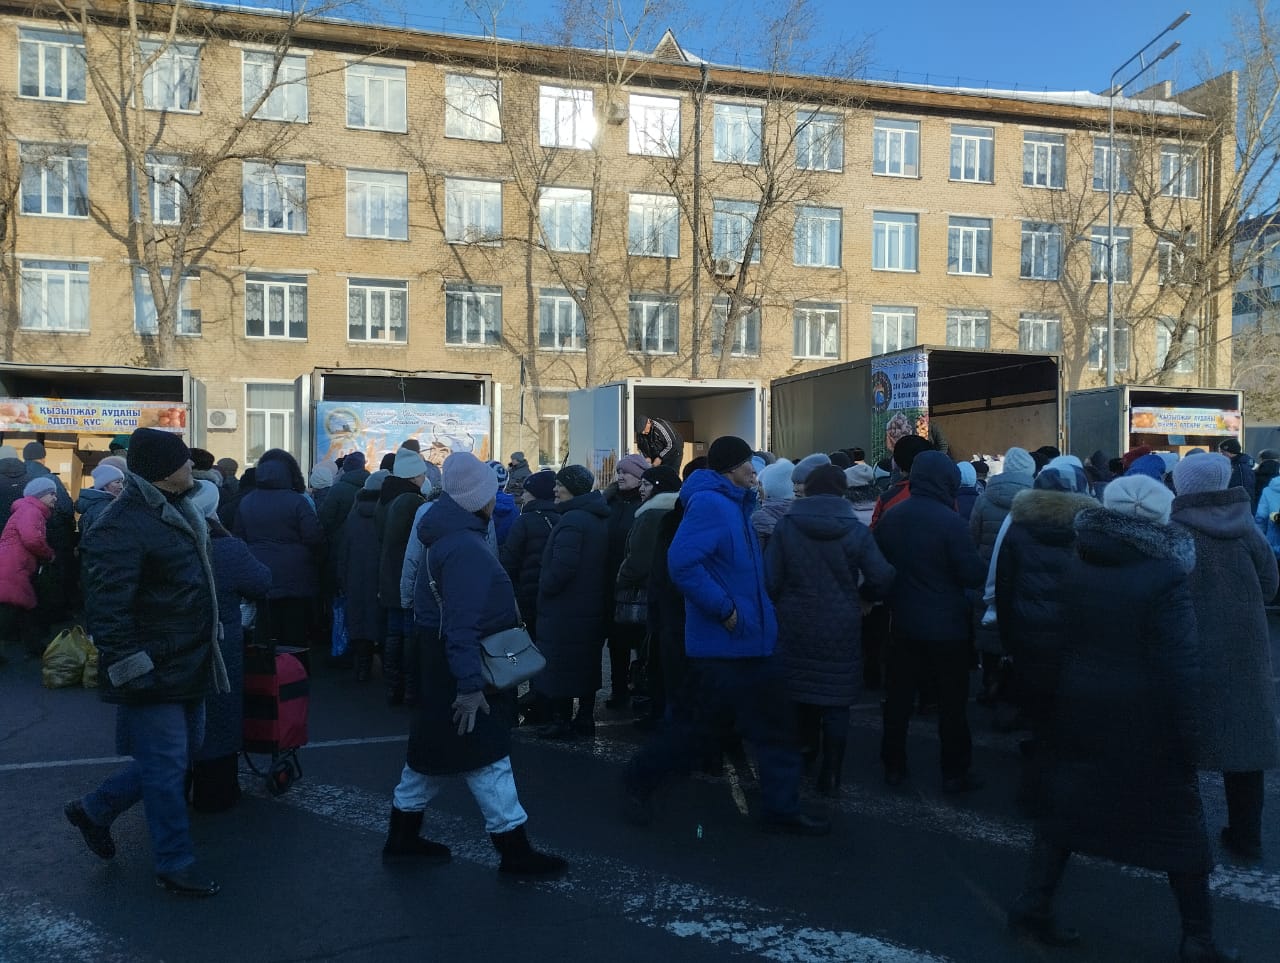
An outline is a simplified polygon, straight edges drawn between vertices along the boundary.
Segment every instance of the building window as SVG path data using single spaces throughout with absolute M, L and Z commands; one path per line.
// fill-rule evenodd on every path
M 468 243 L 500 244 L 502 232 L 502 186 L 500 182 L 447 178 L 445 182 L 445 241 L 452 243 Z
M 1047 223 L 1024 221 L 1022 225 L 1020 269 L 1020 277 L 1026 279 L 1057 281 L 1060 273 L 1062 241 L 1062 231 L 1060 226 Z
M 745 258 L 758 210 L 757 204 L 749 201 L 713 200 L 712 253 L 715 259 L 726 259 L 740 265 Z M 758 263 L 760 259 L 760 246 L 758 238 L 750 250 L 750 263 Z
M 1112 180 L 1111 190 L 1115 193 L 1130 193 L 1132 189 L 1132 176 L 1134 160 L 1134 152 L 1133 143 L 1126 141 L 1115 141 L 1114 146 L 1114 158 L 1108 138 L 1094 138 L 1093 147 L 1093 189 L 1097 191 L 1107 191 L 1109 174 Z
M 679 205 L 674 196 L 639 193 L 631 193 L 629 197 L 628 218 L 628 253 L 632 255 L 674 258 L 679 257 Z
M 950 180 L 986 183 L 993 183 L 994 153 L 994 128 L 953 124 L 951 130 L 950 155 Z
M 1091 232 L 1091 280 L 1095 282 L 1106 282 L 1108 275 L 1108 264 L 1114 261 L 1113 283 L 1129 283 L 1131 278 L 1132 260 L 1132 251 L 1131 228 L 1115 228 L 1109 243 L 1106 227 L 1094 227 Z
M 872 355 L 879 355 L 913 346 L 917 343 L 916 332 L 917 313 L 915 307 L 897 306 L 874 306 L 872 310 L 871 351 Z
M 55 30 L 25 29 L 19 29 L 19 92 L 20 96 L 71 102 L 86 102 L 86 78 L 85 43 L 82 35 Z
M 629 298 L 629 350 L 646 354 L 676 354 L 679 342 L 679 314 L 678 303 L 675 298 L 657 295 L 633 294 Z
M 146 108 L 167 111 L 193 111 L 198 110 L 200 47 L 195 45 L 148 42 L 141 43 L 142 56 L 151 61 L 143 80 L 143 100 Z
M 801 266 L 839 268 L 841 261 L 842 211 L 838 208 L 799 206 L 796 213 L 794 248 L 794 263 Z
M 246 276 L 245 293 L 245 335 L 250 338 L 263 338 L 305 340 L 308 335 L 308 286 L 306 276 L 251 274 Z
M 989 338 L 990 316 L 988 311 L 953 309 L 948 311 L 947 320 L 946 337 L 948 345 L 965 348 L 989 348 Z
M 1172 317 L 1158 317 L 1156 327 L 1156 363 L 1158 369 L 1163 370 L 1170 361 L 1170 351 L 1174 351 L 1171 368 L 1174 372 L 1183 374 L 1195 372 L 1196 364 L 1196 331 L 1189 323 L 1183 332 L 1181 339 L 1176 339 L 1178 320 Z
M 873 174 L 889 176 L 919 177 L 919 122 L 878 118 L 874 120 L 873 141 Z
M 914 272 L 918 270 L 918 215 L 878 211 L 873 213 L 873 270 Z
M 1090 340 L 1087 364 L 1089 370 L 1099 371 L 1107 369 L 1107 324 L 1093 324 L 1090 329 Z M 1127 371 L 1129 366 L 1130 342 L 1130 326 L 1125 322 L 1118 320 L 1114 322 L 1115 371 Z
M 404 67 L 365 63 L 351 63 L 346 66 L 346 124 L 349 128 L 398 132 L 407 132 L 407 110 L 406 71 Z
M 247 230 L 293 233 L 307 233 L 306 170 L 303 164 L 273 164 L 265 162 L 245 162 L 243 166 L 243 191 L 244 225 Z
M 591 242 L 592 197 L 589 189 L 553 187 L 543 187 L 539 194 L 539 214 L 545 243 L 549 250 L 576 253 L 585 253 L 589 251 Z
M 586 343 L 585 321 L 578 301 L 568 292 L 562 289 L 544 289 L 539 290 L 539 349 L 569 351 L 584 351 Z
M 152 223 L 159 225 L 176 225 L 182 222 L 183 216 L 189 216 L 193 190 L 200 173 L 198 169 L 185 164 L 183 158 L 171 155 L 147 154 L 145 164 Z
M 306 57 L 295 55 L 279 56 L 276 52 L 244 50 L 242 57 L 242 112 L 247 116 L 263 98 L 253 115 L 254 119 L 305 123 L 308 119 L 308 94 Z
M 88 148 L 65 145 L 24 143 L 20 145 L 22 206 L 22 213 L 27 214 L 66 217 L 88 217 Z
M 715 161 L 755 165 L 759 164 L 761 153 L 762 125 L 763 110 L 760 106 L 734 103 L 715 103 L 714 107 L 713 156 Z
M 27 330 L 72 332 L 87 332 L 89 328 L 89 272 L 87 263 L 33 260 L 21 262 L 21 327 Z
M 1162 145 L 1160 152 L 1161 184 L 1161 193 L 1166 197 L 1197 198 L 1199 194 L 1200 163 L 1198 150 L 1175 145 Z
M 502 138 L 500 114 L 501 92 L 501 81 L 497 78 L 450 74 L 445 77 L 445 136 L 450 137 L 491 142 L 500 142 Z
M 568 413 L 541 413 L 550 407 L 567 407 L 567 400 L 562 396 L 552 401 L 548 398 L 548 393 L 542 392 L 538 402 L 539 412 L 539 464 L 558 468 L 567 463 L 569 451 L 568 426 Z
M 949 218 L 948 237 L 948 273 L 957 274 L 990 276 L 991 272 L 991 223 L 989 219 L 958 217 Z
M 680 152 L 680 104 L 679 99 L 647 95 L 631 94 L 629 98 L 629 152 L 633 154 L 674 157 Z
M 795 141 L 797 169 L 838 172 L 843 169 L 843 121 L 840 115 L 815 111 L 798 113 L 796 120 L 797 126 Z
M 1196 279 L 1197 272 L 1196 251 L 1196 239 L 1194 235 L 1187 235 L 1179 244 L 1163 239 L 1157 241 L 1157 255 L 1158 283 L 1162 285 L 1190 283 Z
M 1029 131 L 1024 133 L 1023 156 L 1023 182 L 1024 186 L 1058 189 L 1065 189 L 1066 144 L 1065 135 L 1041 132 Z
M 406 173 L 360 170 L 347 170 L 347 235 L 355 237 L 408 240 L 408 179 Z
M 502 322 L 502 288 L 450 283 L 446 288 L 445 342 L 449 346 L 483 347 L 499 345 Z
M 355 342 L 382 342 L 405 343 L 407 339 L 407 284 L 403 281 L 348 279 L 348 340 Z
M 1061 350 L 1061 319 L 1055 315 L 1033 312 L 1020 314 L 1019 321 L 1019 350 L 1030 352 L 1056 352 Z
M 247 466 L 254 465 L 264 452 L 274 448 L 288 449 L 292 443 L 295 390 L 293 384 L 249 383 L 245 385 L 246 432 L 247 436 L 245 456 Z
M 840 306 L 835 304 L 809 303 L 797 303 L 794 309 L 794 330 L 793 357 L 807 359 L 837 359 L 840 355 Z
M 156 335 L 158 331 L 158 314 L 151 288 L 149 273 L 139 269 L 134 276 L 134 303 L 135 331 L 140 335 Z M 201 311 L 191 307 L 193 283 L 198 282 L 200 276 L 198 271 L 184 272 L 177 291 L 176 334 L 182 336 L 199 336 L 201 332 Z M 162 270 L 161 275 L 164 283 L 170 284 L 171 271 Z
M 761 310 L 758 304 L 739 305 L 739 316 L 729 330 L 732 340 L 730 350 L 730 357 L 756 357 L 760 356 Z M 718 297 L 713 300 L 711 314 L 712 336 L 712 353 L 719 358 L 723 350 L 722 333 L 729 315 L 730 301 L 729 297 Z
M 540 145 L 546 147 L 589 149 L 595 141 L 597 126 L 593 108 L 593 91 L 589 89 L 564 88 L 555 86 L 541 85 L 539 89 L 539 115 Z

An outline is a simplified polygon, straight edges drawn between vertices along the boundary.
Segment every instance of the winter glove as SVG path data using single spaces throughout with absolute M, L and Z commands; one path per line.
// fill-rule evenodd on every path
M 481 689 L 470 693 L 458 694 L 452 705 L 453 711 L 453 720 L 457 727 L 457 732 L 459 736 L 471 733 L 474 729 L 478 712 L 489 713 L 490 708 Z

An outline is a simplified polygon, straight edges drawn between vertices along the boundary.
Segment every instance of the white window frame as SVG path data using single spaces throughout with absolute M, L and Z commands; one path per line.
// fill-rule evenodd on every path
M 567 290 L 555 288 L 540 288 L 538 294 L 538 349 L 545 351 L 572 352 L 584 352 L 586 347 L 586 334 L 584 317 L 578 300 Z
M 680 221 L 678 200 L 675 196 L 634 192 L 629 194 L 628 209 L 628 254 L 634 256 L 678 258 L 680 254 Z
M 759 105 L 733 102 L 715 102 L 713 106 L 713 160 L 722 163 L 733 163 L 754 166 L 760 164 L 763 130 L 763 107 Z
M 1023 185 L 1027 187 L 1061 190 L 1066 187 L 1066 139 L 1064 134 L 1041 131 L 1023 131 Z
M 1127 194 L 1132 192 L 1132 176 L 1135 152 L 1133 142 L 1126 140 L 1115 140 L 1113 157 L 1110 142 L 1104 137 L 1095 137 L 1093 144 L 1093 163 L 1092 184 L 1093 190 L 1106 192 L 1108 188 L 1107 178 L 1109 172 L 1113 178 L 1112 193 Z M 1115 166 L 1111 166 L 1114 159 Z
M 346 231 L 348 237 L 355 237 L 388 240 L 408 240 L 408 176 L 406 172 L 347 169 L 347 220 Z
M 501 120 L 502 84 L 498 77 L 457 74 L 445 74 L 445 137 L 488 142 L 501 142 L 503 137 Z
M 711 248 L 713 257 L 717 259 L 727 259 L 737 264 L 742 264 L 747 254 L 745 247 L 752 233 L 759 208 L 756 202 L 731 199 L 713 199 L 712 239 Z M 761 247 L 758 237 L 751 250 L 748 264 L 759 264 Z
M 597 132 L 597 123 L 594 112 L 594 93 L 592 89 L 562 87 L 543 84 L 539 88 L 539 142 L 541 146 L 570 149 L 589 149 L 593 146 Z
M 983 349 L 990 347 L 990 312 L 984 309 L 950 309 L 947 314 L 946 325 L 946 343 L 951 347 Z
M 1106 283 L 1109 265 L 1113 258 L 1118 269 L 1113 278 L 1113 284 L 1129 284 L 1132 276 L 1132 229 L 1128 228 L 1114 227 L 1109 245 L 1106 226 L 1091 228 L 1090 242 L 1091 282 Z
M 88 147 L 76 145 L 24 142 L 19 147 L 21 169 L 20 210 L 23 215 L 34 216 L 85 219 L 89 213 Z M 28 207 L 28 199 L 37 197 L 28 187 L 39 177 L 39 208 Z M 82 213 L 71 213 L 75 207 L 82 208 Z
M 629 296 L 628 309 L 628 350 L 633 353 L 652 355 L 675 355 L 679 349 L 679 302 L 675 297 L 634 293 Z
M 351 343 L 378 343 L 407 344 L 408 318 L 408 284 L 404 281 L 363 278 L 348 278 L 347 297 L 347 341 Z M 359 304 L 359 324 L 363 329 L 363 336 L 356 336 L 353 330 L 357 323 L 356 312 L 352 309 Z M 381 311 L 381 333 L 375 333 L 375 314 Z M 396 320 L 397 311 L 399 319 L 398 324 Z
M 279 233 L 307 234 L 307 204 L 306 165 L 300 164 L 245 161 L 242 168 L 243 222 L 245 230 Z
M 1177 144 L 1162 144 L 1160 150 L 1160 192 L 1162 196 L 1191 199 L 1196 199 L 1200 196 L 1201 153 L 1198 148 Z
M 842 210 L 838 208 L 801 205 L 796 207 L 796 218 L 794 234 L 794 263 L 798 266 L 837 268 L 841 267 L 842 243 Z
M 1106 369 L 1107 339 L 1108 325 L 1104 322 L 1090 324 L 1090 338 L 1088 347 L 1087 368 L 1092 371 L 1101 371 Z M 1127 371 L 1129 367 L 1130 345 L 1130 326 L 1126 321 L 1116 320 L 1114 324 L 1114 342 L 1116 349 L 1114 370 L 1118 372 Z
M 134 273 L 134 332 L 143 336 L 155 336 L 158 332 L 158 313 L 150 287 L 148 271 L 138 268 Z M 175 329 L 176 335 L 186 337 L 199 337 L 201 333 L 201 311 L 191 307 L 193 285 L 199 282 L 200 273 L 197 269 L 184 272 L 178 290 L 178 308 Z M 171 271 L 163 269 L 161 273 L 166 283 L 171 276 Z
M 1057 315 L 1041 312 L 1023 312 L 1019 318 L 1019 351 L 1047 353 L 1060 351 L 1062 342 L 1061 327 L 1061 318 Z
M 286 408 L 272 408 L 251 403 L 253 389 L 260 388 L 288 389 L 292 395 L 296 390 L 292 382 L 246 382 L 244 395 L 246 423 L 244 456 L 246 467 L 256 465 L 259 455 L 274 448 L 288 449 L 293 437 L 294 403 Z M 262 452 L 256 457 L 251 454 L 251 445 L 256 425 L 260 426 L 258 432 L 263 438 Z
M 542 429 L 539 430 L 539 463 L 548 464 L 558 468 L 567 457 L 568 449 L 568 414 L 556 414 L 542 414 L 538 417 L 540 422 L 549 423 L 552 456 L 549 460 L 545 460 L 541 457 L 546 450 L 542 443 Z
M 1181 246 L 1175 244 L 1171 241 L 1164 239 L 1157 240 L 1157 283 L 1163 286 L 1192 283 L 1197 264 L 1193 254 L 1197 245 L 1195 236 L 1191 235 L 1184 240 Z
M 361 62 L 346 64 L 345 73 L 346 126 L 350 129 L 407 133 L 407 72 L 404 66 Z
M 918 343 L 917 334 L 918 318 L 917 309 L 911 306 L 873 305 L 871 313 L 871 352 L 873 356 L 888 353 L 910 347 Z
M 309 98 L 307 76 L 307 57 L 300 55 L 288 54 L 280 55 L 274 51 L 247 50 L 242 50 L 242 114 L 247 115 L 264 91 L 269 91 L 253 116 L 254 119 L 306 124 L 309 118 Z M 271 76 L 274 70 L 275 76 L 274 83 Z
M 19 28 L 19 66 L 18 97 L 74 103 L 85 103 L 88 83 L 85 56 L 85 42 L 82 34 L 35 28 Z M 26 69 L 33 59 L 34 83 L 32 89 L 24 89 L 24 75 L 31 72 Z M 78 96 L 74 96 L 72 88 L 78 84 Z M 56 84 L 47 83 L 56 78 Z
M 797 359 L 814 360 L 828 360 L 839 359 L 841 352 L 841 309 L 839 304 L 815 302 L 796 302 L 793 311 L 793 357 Z
M 1173 344 L 1173 335 L 1177 325 L 1177 318 L 1162 316 L 1156 318 L 1156 369 L 1164 369 Z M 1172 369 L 1174 373 L 1185 374 L 1194 373 L 1196 369 L 1196 331 L 1192 326 L 1188 326 L 1182 338 L 1183 348 L 1181 355 L 1176 360 Z
M 542 187 L 538 199 L 539 216 L 544 240 L 549 250 L 572 253 L 588 253 L 591 245 L 592 209 L 592 192 L 588 189 L 560 187 Z
M 950 143 L 950 177 L 951 181 L 994 184 L 994 127 L 952 123 Z
M 188 165 L 181 156 L 147 153 L 145 160 L 145 167 L 152 219 L 152 224 L 172 226 L 182 223 L 184 213 L 192 203 L 192 193 L 200 173 L 199 169 Z
M 751 304 L 734 322 L 733 340 L 730 346 L 730 357 L 748 358 L 761 356 L 761 348 L 762 312 L 759 304 Z M 720 296 L 713 299 L 710 320 L 712 327 L 712 351 L 714 356 L 718 357 L 722 354 L 723 346 L 719 336 L 730 308 L 730 299 L 726 296 Z
M 873 247 L 872 270 L 917 273 L 919 269 L 919 215 L 914 213 L 873 211 Z
M 306 276 L 281 274 L 253 273 L 245 275 L 244 335 L 248 339 L 307 341 L 309 332 L 308 301 L 308 281 Z M 261 300 L 261 317 L 262 333 L 256 334 L 250 332 L 250 304 L 254 291 Z M 271 309 L 273 305 L 273 296 L 278 296 L 280 312 L 278 320 L 280 333 L 272 333 Z M 298 323 L 293 319 L 301 313 L 301 333 L 295 333 Z
M 503 227 L 502 182 L 450 177 L 445 179 L 445 239 L 448 243 L 500 246 Z
M 879 176 L 916 178 L 920 177 L 920 122 L 896 118 L 877 118 L 873 121 L 873 174 Z
M 142 41 L 141 50 L 144 58 L 156 57 L 146 71 L 142 83 L 144 104 L 147 109 L 170 112 L 195 113 L 200 110 L 200 66 L 201 48 L 198 44 L 156 41 Z
M 60 261 L 31 259 L 20 261 L 20 289 L 21 293 L 20 326 L 23 331 L 88 333 L 90 324 L 89 266 L 87 262 Z M 52 323 L 50 316 L 51 304 L 60 313 L 61 323 Z
M 1027 280 L 1056 281 L 1060 279 L 1063 247 L 1063 232 L 1060 225 L 1045 222 L 1023 221 L 1021 226 L 1020 277 Z
M 814 171 L 843 172 L 843 117 L 838 114 L 814 110 L 798 113 L 796 118 L 797 128 L 795 138 L 796 164 L 798 169 Z
M 948 224 L 948 275 L 992 276 L 992 233 L 993 227 L 991 219 L 950 216 Z
M 502 289 L 498 287 L 464 284 L 447 284 L 445 294 L 445 347 L 474 347 L 478 348 L 495 347 L 501 345 L 502 319 Z M 450 340 L 450 327 L 456 327 L 458 336 Z M 458 312 L 462 312 L 462 317 L 452 318 Z
M 681 104 L 678 98 L 631 93 L 629 97 L 628 114 L 628 149 L 631 154 L 654 156 L 676 157 L 680 151 L 681 121 Z

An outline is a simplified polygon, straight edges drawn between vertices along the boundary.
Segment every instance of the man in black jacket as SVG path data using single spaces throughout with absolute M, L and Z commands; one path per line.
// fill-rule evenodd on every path
M 181 896 L 214 896 L 220 887 L 196 868 L 183 789 L 191 753 L 203 741 L 205 693 L 231 691 L 218 643 L 218 617 L 206 522 L 189 497 L 193 489 L 191 453 L 177 434 L 143 427 L 132 433 L 124 491 L 86 534 L 81 545 L 88 625 L 101 658 L 101 698 L 118 706 L 117 751 L 134 760 L 87 795 L 65 804 L 65 817 L 80 830 L 91 852 L 107 860 L 117 851 L 109 829 L 115 819 L 141 800 L 145 807 L 158 885 Z
M 1233 437 L 1223 439 L 1217 450 L 1231 462 L 1232 470 L 1228 488 L 1237 487 L 1243 488 L 1249 495 L 1252 502 L 1255 497 L 1255 481 L 1253 461 L 1249 455 L 1243 452 L 1239 440 Z

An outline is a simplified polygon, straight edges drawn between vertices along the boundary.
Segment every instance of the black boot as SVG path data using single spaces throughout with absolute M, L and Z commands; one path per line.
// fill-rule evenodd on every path
M 1033 843 L 1024 890 L 1008 913 L 1008 924 L 1011 931 L 1028 936 L 1046 945 L 1061 947 L 1074 945 L 1079 942 L 1079 933 L 1073 929 L 1059 927 L 1052 911 L 1052 898 L 1065 870 L 1070 852 L 1037 836 Z
M 387 686 L 387 705 L 392 706 L 402 705 L 404 698 L 404 653 L 405 641 L 403 636 L 388 635 L 385 639 L 383 650 L 383 676 Z
M 817 791 L 825 796 L 835 798 L 840 796 L 843 762 L 847 746 L 847 738 L 825 736 L 820 768 L 817 778 Z
M 531 847 L 523 824 L 505 833 L 490 834 L 491 839 L 501 858 L 499 872 L 507 875 L 530 878 L 556 878 L 567 872 L 568 863 L 560 857 L 539 852 Z
M 1177 902 L 1182 922 L 1182 938 L 1180 946 L 1179 957 L 1183 963 L 1234 963 L 1240 959 L 1238 952 L 1220 948 L 1215 944 L 1212 934 L 1212 907 L 1207 874 L 1169 872 L 1168 878 Z
M 447 846 L 424 838 L 419 835 L 424 817 L 424 812 L 406 812 L 392 807 L 388 835 L 382 851 L 383 860 L 395 860 L 406 858 L 429 864 L 443 864 L 451 861 L 451 852 Z
M 371 675 L 374 650 L 374 644 L 372 640 L 359 640 L 354 643 L 355 649 L 355 677 L 357 682 L 367 682 Z

